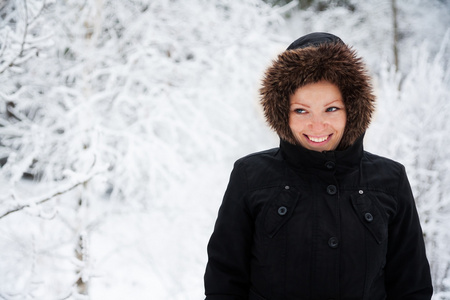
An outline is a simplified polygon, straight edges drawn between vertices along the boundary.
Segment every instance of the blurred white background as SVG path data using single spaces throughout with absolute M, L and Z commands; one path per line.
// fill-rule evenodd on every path
M 264 71 L 272 59 L 298 37 L 313 31 L 327 31 L 339 36 L 366 60 L 378 98 L 377 114 L 366 136 L 366 150 L 395 159 L 406 166 L 421 217 L 436 292 L 433 299 L 450 300 L 450 143 L 447 137 L 450 127 L 450 2 L 446 0 L 304 0 L 300 1 L 226 0 L 64 0 L 0 0 L 0 299 L 157 299 L 186 300 L 203 299 L 203 275 L 207 258 L 206 248 L 233 162 L 238 158 L 249 153 L 278 146 L 278 138 L 266 125 L 259 106 L 258 89 Z

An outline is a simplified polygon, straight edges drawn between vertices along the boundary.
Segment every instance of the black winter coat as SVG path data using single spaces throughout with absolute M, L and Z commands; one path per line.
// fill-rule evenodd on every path
M 397 162 L 363 151 L 362 136 L 351 147 L 344 151 L 316 152 L 281 141 L 279 148 L 250 155 L 236 162 L 208 247 L 208 262 L 205 275 L 205 293 L 208 300 L 265 300 L 336 299 L 380 300 L 385 299 L 397 300 L 406 299 L 423 300 L 431 298 L 432 290 L 429 265 L 426 257 L 423 237 L 411 189 L 403 166 Z

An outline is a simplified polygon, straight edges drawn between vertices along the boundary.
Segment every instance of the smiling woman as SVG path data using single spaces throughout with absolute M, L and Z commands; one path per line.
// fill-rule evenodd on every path
M 312 83 L 299 88 L 290 98 L 290 104 L 289 125 L 295 138 L 298 143 L 307 149 L 318 151 L 327 151 L 336 149 L 342 138 L 346 123 L 346 114 L 345 107 L 340 90 L 337 86 L 327 81 L 321 81 L 316 83 Z
M 430 270 L 426 255 L 421 227 L 413 198 L 404 167 L 400 163 L 363 151 L 363 138 L 374 109 L 374 98 L 369 78 L 360 58 L 336 36 L 325 33 L 314 33 L 300 38 L 290 45 L 267 70 L 261 88 L 262 104 L 267 121 L 280 137 L 280 147 L 245 156 L 235 163 L 208 247 L 209 259 L 205 275 L 205 292 L 208 300 L 284 300 L 289 299 L 430 300 L 432 293 Z

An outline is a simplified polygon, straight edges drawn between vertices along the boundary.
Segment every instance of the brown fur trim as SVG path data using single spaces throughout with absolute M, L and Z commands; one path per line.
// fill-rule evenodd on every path
M 347 120 L 345 132 L 337 150 L 342 150 L 354 143 L 356 139 L 364 133 L 369 126 L 374 108 L 375 99 L 367 72 L 363 63 L 354 50 L 344 44 L 338 43 L 328 43 L 300 49 L 287 50 L 280 55 L 266 71 L 260 91 L 261 101 L 266 119 L 271 128 L 283 139 L 293 144 L 298 144 L 289 126 L 289 117 L 290 97 L 300 87 L 323 80 L 329 81 L 337 86 L 341 91 L 347 114 Z

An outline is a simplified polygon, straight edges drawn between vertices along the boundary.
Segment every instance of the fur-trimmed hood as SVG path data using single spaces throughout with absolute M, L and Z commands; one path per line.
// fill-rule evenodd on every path
M 375 101 L 370 82 L 370 78 L 361 59 L 352 48 L 346 45 L 336 36 L 326 33 L 313 33 L 302 37 L 293 42 L 273 63 L 266 71 L 260 91 L 261 95 L 261 101 L 266 119 L 270 126 L 276 131 L 280 138 L 292 144 L 298 144 L 289 126 L 289 117 L 290 97 L 300 87 L 323 80 L 333 83 L 340 89 L 347 112 L 347 121 L 345 131 L 337 150 L 345 149 L 354 143 L 357 138 L 364 134 L 370 123 Z

